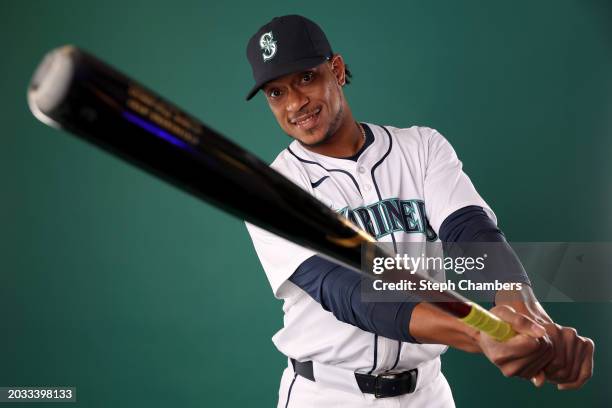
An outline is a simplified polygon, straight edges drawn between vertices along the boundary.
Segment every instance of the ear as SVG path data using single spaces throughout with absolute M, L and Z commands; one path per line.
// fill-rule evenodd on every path
M 330 60 L 330 65 L 332 72 L 336 78 L 337 82 L 340 86 L 344 86 L 346 83 L 345 68 L 345 64 L 341 55 L 339 54 L 334 54 Z

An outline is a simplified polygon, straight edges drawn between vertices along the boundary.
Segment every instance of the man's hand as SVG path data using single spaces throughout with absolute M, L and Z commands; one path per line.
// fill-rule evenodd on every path
M 490 311 L 503 320 L 509 323 L 518 334 L 505 342 L 499 342 L 483 333 L 479 333 L 477 341 L 480 348 L 487 358 L 500 369 L 505 377 L 516 376 L 528 379 L 532 379 L 541 374 L 544 368 L 552 361 L 554 354 L 552 343 L 544 327 L 525 315 L 516 312 L 511 306 L 497 306 Z
M 505 376 L 518 376 L 524 378 L 531 379 L 541 373 L 543 369 L 553 358 L 552 344 L 544 327 L 527 317 L 507 306 L 500 306 L 490 310 L 495 314 L 512 325 L 514 330 L 519 334 L 505 342 L 499 342 L 485 334 L 463 323 L 458 319 L 436 308 L 432 305 L 424 302 L 417 305 L 414 310 L 410 324 L 410 333 L 421 343 L 446 344 L 467 352 L 484 353 L 488 359 L 500 369 Z
M 421 343 L 438 344 L 445 344 L 467 352 L 477 353 L 481 352 L 507 376 L 516 376 L 529 379 L 539 388 L 546 380 L 558 384 L 559 389 L 579 388 L 592 376 L 593 344 L 591 340 L 575 335 L 573 330 L 555 325 L 536 300 L 527 302 L 523 297 L 518 298 L 514 292 L 510 297 L 496 297 L 497 306 L 490 311 L 511 324 L 518 335 L 505 342 L 499 342 L 464 324 L 455 318 L 425 302 L 418 304 L 413 311 L 409 329 L 414 338 Z
M 583 386 L 586 381 L 591 378 L 593 369 L 594 342 L 588 338 L 580 336 L 574 328 L 561 326 L 553 322 L 542 323 L 549 337 L 552 340 L 554 348 L 554 358 L 544 370 L 545 379 L 553 383 L 556 383 L 559 390 L 573 389 L 577 389 Z
M 545 328 L 547 334 L 552 342 L 554 351 L 554 357 L 541 373 L 535 377 L 534 384 L 539 387 L 546 381 L 557 384 L 558 390 L 577 389 L 581 387 L 592 377 L 593 369 L 594 342 L 588 338 L 580 336 L 574 328 L 561 326 L 553 322 L 536 298 L 530 288 L 527 285 L 518 298 L 516 293 L 497 293 L 496 298 L 496 304 L 504 304 L 531 318 Z

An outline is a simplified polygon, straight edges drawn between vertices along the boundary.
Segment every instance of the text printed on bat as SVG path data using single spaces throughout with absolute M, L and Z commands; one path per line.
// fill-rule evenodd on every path
M 202 134 L 202 127 L 188 117 L 183 112 L 178 111 L 139 87 L 135 86 L 129 86 L 128 91 L 129 98 L 126 103 L 127 107 L 139 115 L 152 121 L 166 130 L 171 132 L 190 144 L 195 145 L 199 143 L 198 135 Z

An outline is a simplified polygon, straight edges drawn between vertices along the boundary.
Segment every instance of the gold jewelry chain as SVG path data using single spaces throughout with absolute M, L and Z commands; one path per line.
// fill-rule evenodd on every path
M 363 138 L 364 141 L 366 138 L 365 130 L 364 129 L 362 125 L 360 124 L 362 123 L 356 122 L 362 134 Z

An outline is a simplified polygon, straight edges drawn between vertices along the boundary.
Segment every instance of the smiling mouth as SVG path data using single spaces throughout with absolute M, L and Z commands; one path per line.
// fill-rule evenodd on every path
M 307 129 L 313 127 L 316 122 L 321 111 L 321 107 L 320 107 L 305 115 L 302 115 L 294 119 L 291 119 L 290 122 L 297 127 Z

